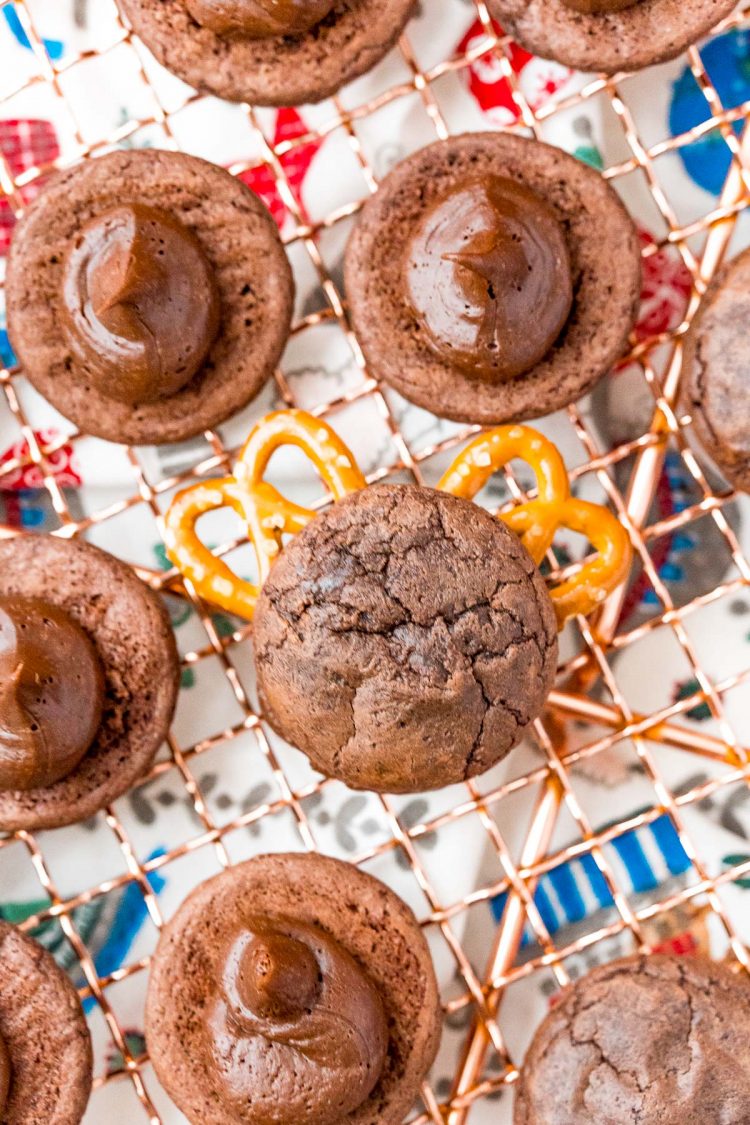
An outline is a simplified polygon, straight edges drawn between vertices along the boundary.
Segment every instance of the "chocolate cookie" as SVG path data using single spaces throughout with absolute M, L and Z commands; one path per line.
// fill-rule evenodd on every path
M 419 1087 L 436 1054 L 440 1031 L 440 1003 L 427 943 L 412 912 L 387 886 L 349 864 L 310 853 L 261 856 L 224 872 L 195 889 L 163 931 L 152 966 L 146 1009 L 146 1033 L 154 1068 L 172 1098 L 193 1125 L 369 1125 L 399 1125 L 416 1100 Z
M 0 1119 L 4 1125 L 78 1125 L 82 1118 L 90 1095 L 92 1076 L 92 1053 L 90 1037 L 78 996 L 72 984 L 50 955 L 38 943 L 0 919 Z
M 354 787 L 390 792 L 413 792 L 445 786 L 486 771 L 513 748 L 542 707 L 554 680 L 557 652 L 555 615 L 544 581 L 518 538 L 485 510 L 470 502 L 441 492 L 413 486 L 371 486 L 335 504 L 288 543 L 263 586 L 253 622 L 258 683 L 264 714 L 276 731 L 308 755 L 315 768 Z
M 487 0 L 488 10 L 517 41 L 533 54 L 554 60 L 576 69 L 609 73 L 632 71 L 674 58 L 704 36 L 736 6 L 736 0 Z
M 138 444 L 177 442 L 215 426 L 246 405 L 259 391 L 275 368 L 289 333 L 294 291 L 291 271 L 276 227 L 261 199 L 226 171 L 198 158 L 168 151 L 118 151 L 60 173 L 30 206 L 13 232 L 6 283 L 9 334 L 24 371 L 38 391 L 83 431 L 112 441 Z
M 723 966 L 694 957 L 635 956 L 597 968 L 569 988 L 538 1029 L 528 1052 L 517 1088 L 514 1125 L 651 1125 L 738 1125 L 750 1121 L 750 1058 L 747 1047 L 750 1032 L 750 981 L 745 974 L 735 975 Z
M 31 536 L 0 541 L 0 830 L 46 829 L 81 821 L 115 800 L 144 774 L 165 737 L 175 708 L 180 670 L 174 637 L 160 599 L 123 563 L 89 544 L 46 536 Z
M 372 374 L 389 383 L 408 399 L 441 416 L 465 422 L 488 424 L 536 417 L 570 404 L 589 391 L 623 354 L 636 315 L 641 277 L 638 233 L 618 197 L 598 173 L 555 147 L 505 134 L 480 133 L 440 141 L 407 158 L 386 177 L 375 196 L 366 203 L 346 251 L 345 280 L 351 319 Z
M 163 66 L 196 88 L 230 100 L 265 105 L 283 106 L 319 102 L 376 65 L 395 44 L 417 4 L 413 0 L 296 0 L 148 0 L 117 0 L 121 12 Z
M 750 384 L 748 380 L 747 327 L 750 310 L 750 250 L 746 250 L 722 268 L 708 290 L 686 337 L 683 364 L 683 404 L 692 415 L 696 431 L 703 445 L 729 480 L 740 490 L 750 491 Z

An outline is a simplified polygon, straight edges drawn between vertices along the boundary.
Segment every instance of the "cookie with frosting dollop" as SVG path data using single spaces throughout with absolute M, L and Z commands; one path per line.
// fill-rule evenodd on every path
M 193 1125 L 398 1125 L 411 1108 L 438 1047 L 441 1009 L 429 951 L 414 915 L 392 891 L 376 879 L 343 862 L 313 854 L 282 854 L 258 857 L 222 873 L 195 889 L 164 929 L 152 967 L 146 1010 L 148 1047 L 159 1079 Z
M 210 162 L 182 153 L 144 149 L 114 152 L 63 171 L 51 179 L 14 228 L 6 280 L 8 330 L 19 362 L 34 387 L 83 432 L 112 441 L 133 444 L 158 444 L 182 441 L 220 424 L 255 397 L 272 374 L 288 338 L 294 295 L 292 272 L 275 223 L 261 199 L 238 178 Z
M 83 1117 L 91 1091 L 92 1075 L 92 1049 L 90 1036 L 79 998 L 74 986 L 50 954 L 39 943 L 10 924 L 0 919 L 0 1121 L 5 1125 L 77 1125 Z
M 387 383 L 412 402 L 441 417 L 476 425 L 521 421 L 553 412 L 580 399 L 625 355 L 641 292 L 641 259 L 638 231 L 615 191 L 596 170 L 553 146 L 514 135 L 487 132 L 455 136 L 425 147 L 398 164 L 365 203 L 345 253 L 345 284 L 351 319 L 371 375 Z

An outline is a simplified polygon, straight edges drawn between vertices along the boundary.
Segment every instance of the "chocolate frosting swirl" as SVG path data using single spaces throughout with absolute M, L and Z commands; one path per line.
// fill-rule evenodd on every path
M 259 39 L 302 34 L 323 20 L 333 8 L 338 0 L 186 0 L 187 11 L 199 23 L 221 36 L 240 37 Z
M 640 3 L 640 0 L 562 0 L 564 6 L 575 11 L 586 14 L 603 14 L 621 11 Z
M 212 267 L 194 233 L 171 214 L 139 203 L 131 203 L 109 209 L 87 222 L 69 250 L 63 268 L 63 328 L 68 344 L 100 393 L 127 404 L 150 403 L 175 394 L 190 382 L 202 365 L 217 334 L 220 321 L 219 295 Z
M 7 1104 L 12 1076 L 12 1067 L 6 1043 L 0 1033 L 0 1115 L 3 1112 Z
M 388 1044 L 386 1021 L 380 996 L 362 968 L 337 941 L 318 928 L 293 920 L 252 917 L 231 943 L 223 959 L 219 998 L 209 1013 L 208 1029 L 212 1058 L 229 1102 L 237 1106 L 238 1120 L 258 1125 L 277 1125 L 281 1121 L 303 1121 L 308 1125 L 335 1125 L 367 1100 L 382 1073 Z
M 406 252 L 407 299 L 430 348 L 444 362 L 488 383 L 502 383 L 532 369 L 549 351 L 569 318 L 573 297 L 570 259 L 562 227 L 547 202 L 526 186 L 508 178 L 490 175 L 459 183 L 430 207 L 415 231 Z
M 60 608 L 39 599 L 5 597 L 0 600 L 0 790 L 27 790 L 51 785 L 69 774 L 81 760 L 91 745 L 101 722 L 104 700 L 104 676 L 96 650 L 84 631 Z

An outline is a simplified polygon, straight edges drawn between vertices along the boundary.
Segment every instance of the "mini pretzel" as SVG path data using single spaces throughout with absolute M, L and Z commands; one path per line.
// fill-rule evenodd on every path
M 288 500 L 263 478 L 272 454 L 281 446 L 293 445 L 302 449 L 313 463 L 336 501 L 365 486 L 365 480 L 347 446 L 327 424 L 300 410 L 287 410 L 270 414 L 255 426 L 243 448 L 232 476 L 194 485 L 176 495 L 166 515 L 165 545 L 168 556 L 204 599 L 238 616 L 252 619 L 260 589 L 282 547 L 282 535 L 297 533 L 316 516 L 315 511 L 297 505 Z M 200 516 L 223 507 L 231 507 L 247 525 L 249 538 L 257 559 L 258 585 L 237 577 L 223 560 L 216 558 L 198 538 L 195 526 Z
M 204 599 L 242 617 L 252 619 L 261 586 L 283 546 L 283 534 L 296 534 L 317 515 L 314 511 L 291 503 L 263 478 L 272 453 L 282 445 L 296 445 L 308 455 L 336 501 L 365 486 L 366 482 L 349 449 L 326 423 L 296 409 L 270 414 L 255 427 L 242 450 L 232 476 L 192 486 L 176 495 L 166 516 L 165 544 L 169 557 Z M 535 473 L 539 497 L 500 516 L 519 535 L 535 562 L 540 564 L 560 526 L 585 534 L 599 554 L 571 577 L 554 585 L 550 591 L 560 626 L 572 615 L 589 613 L 626 577 L 631 555 L 628 537 L 616 518 L 604 508 L 572 497 L 564 464 L 555 446 L 532 428 L 505 425 L 480 436 L 463 450 L 437 485 L 440 490 L 471 500 L 498 470 L 517 457 L 528 463 Z M 198 539 L 195 525 L 200 516 L 228 505 L 245 521 L 257 560 L 258 584 L 238 578 L 223 560 L 216 558 Z
M 499 517 L 519 536 L 536 563 L 540 564 L 553 541 L 556 531 L 563 526 L 585 535 L 598 552 L 597 557 L 589 561 L 573 576 L 553 586 L 550 590 L 560 628 L 571 616 L 589 614 L 627 575 L 631 559 L 631 548 L 626 532 L 614 515 L 604 507 L 572 497 L 565 465 L 556 447 L 539 433 L 528 427 L 515 425 L 499 427 L 474 439 L 459 455 L 437 485 L 439 489 L 472 500 L 494 473 L 516 458 L 524 460 L 535 472 L 539 498 L 512 509 Z

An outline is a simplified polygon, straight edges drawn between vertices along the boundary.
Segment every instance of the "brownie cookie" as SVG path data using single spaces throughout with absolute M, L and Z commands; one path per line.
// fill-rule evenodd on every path
M 412 1106 L 438 1048 L 441 1015 L 437 985 L 427 944 L 412 912 L 389 888 L 351 865 L 312 853 L 261 856 L 225 871 L 195 889 L 164 929 L 152 965 L 146 1009 L 146 1035 L 155 1071 L 172 1098 L 193 1125 L 398 1125 Z
M 406 159 L 391 172 L 365 206 L 345 253 L 345 281 L 351 319 L 372 374 L 386 381 L 412 402 L 441 416 L 471 423 L 492 424 L 544 415 L 573 402 L 590 390 L 624 353 L 637 310 L 641 278 L 639 241 L 636 229 L 615 192 L 597 172 L 555 147 L 509 135 L 488 132 L 461 136 L 429 146 Z
M 746 250 L 722 268 L 707 291 L 685 341 L 683 364 L 683 404 L 692 416 L 696 431 L 703 445 L 727 478 L 740 490 L 750 491 L 750 386 L 747 350 L 747 327 L 750 314 L 750 250 Z
M 315 768 L 354 787 L 389 792 L 413 792 L 445 786 L 486 771 L 514 747 L 543 706 L 555 675 L 557 650 L 555 614 L 544 581 L 519 539 L 500 522 L 474 503 L 434 490 L 412 486 L 379 485 L 366 488 L 335 504 L 288 543 L 263 586 L 253 621 L 259 692 L 265 716 L 277 732 L 308 755 Z
M 704 36 L 736 6 L 736 0 L 487 0 L 488 10 L 519 43 L 532 53 L 580 70 L 602 72 L 633 71 L 674 58 Z
M 0 541 L 0 830 L 47 829 L 83 820 L 119 797 L 146 772 L 167 732 L 176 703 L 180 670 L 174 637 L 160 599 L 123 563 L 89 544 L 46 536 L 31 536 Z
M 262 201 L 230 173 L 196 157 L 154 150 L 117 151 L 59 174 L 30 206 L 13 232 L 6 284 L 9 334 L 24 371 L 38 391 L 84 432 L 113 441 L 135 444 L 177 442 L 217 425 L 243 407 L 257 394 L 275 368 L 289 334 L 294 292 L 292 275 L 277 229 Z
M 92 1052 L 89 1032 L 75 988 L 51 956 L 35 941 L 0 919 L 0 1119 L 4 1125 L 76 1125 L 83 1117 L 90 1094 L 92 1077 Z
M 750 980 L 710 961 L 692 957 L 634 956 L 599 967 L 569 988 L 538 1029 L 526 1058 L 516 1093 L 514 1125 L 647 1125 L 742 1125 L 750 1120 Z
M 316 0 L 312 3 L 299 0 L 160 0 L 117 0 L 120 10 L 160 63 L 192 86 L 230 100 L 261 105 L 284 106 L 319 102 L 376 65 L 392 49 L 416 6 L 416 0 Z

